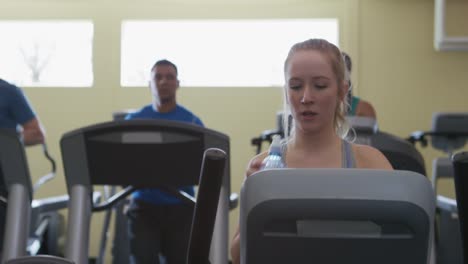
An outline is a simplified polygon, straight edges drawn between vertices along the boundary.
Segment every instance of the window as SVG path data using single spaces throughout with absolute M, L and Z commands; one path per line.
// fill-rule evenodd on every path
M 279 86 L 283 85 L 283 63 L 289 49 L 294 43 L 311 38 L 323 38 L 333 43 L 338 44 L 338 19 L 294 19 L 288 20 L 175 20 L 153 21 L 123 21 L 122 26 L 121 76 L 121 86 L 147 86 L 150 69 L 155 62 L 160 59 L 168 59 L 175 63 L 178 67 L 181 86 L 222 87 L 260 87 Z
M 0 57 L 2 62 L 0 66 L 1 78 L 20 86 L 61 87 L 89 87 L 93 85 L 92 56 L 93 26 L 92 21 L 0 21 L 0 35 L 2 39 L 0 43 Z

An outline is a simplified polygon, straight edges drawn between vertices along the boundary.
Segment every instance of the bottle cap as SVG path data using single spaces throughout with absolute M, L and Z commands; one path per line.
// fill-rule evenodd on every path
M 272 142 L 270 146 L 269 153 L 280 154 L 281 152 L 281 136 L 279 135 L 274 135 L 272 139 Z

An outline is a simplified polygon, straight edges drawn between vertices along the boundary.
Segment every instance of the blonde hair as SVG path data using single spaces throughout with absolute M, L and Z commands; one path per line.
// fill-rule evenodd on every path
M 284 72 L 286 77 L 287 67 L 289 66 L 289 62 L 292 56 L 298 51 L 311 50 L 315 50 L 327 55 L 329 57 L 333 72 L 335 73 L 339 93 L 344 93 L 343 89 L 346 78 L 346 74 L 345 63 L 343 59 L 342 54 L 338 47 L 324 39 L 310 39 L 305 41 L 297 43 L 291 47 L 284 64 Z M 349 130 L 349 125 L 347 122 L 345 117 L 346 113 L 346 102 L 344 94 L 343 95 L 342 99 L 339 103 L 335 111 L 334 122 L 335 133 L 342 138 L 346 138 Z M 288 121 L 290 113 L 290 108 L 287 102 L 286 93 L 285 91 L 283 118 L 284 137 L 288 139 L 289 135 L 294 129 L 294 119 L 290 127 Z

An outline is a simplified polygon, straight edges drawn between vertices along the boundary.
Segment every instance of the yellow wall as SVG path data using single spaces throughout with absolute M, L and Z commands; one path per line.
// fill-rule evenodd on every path
M 377 111 L 380 129 L 404 137 L 416 130 L 429 130 L 431 114 L 436 111 L 467 111 L 468 85 L 468 52 L 436 52 L 433 47 L 433 19 L 434 5 L 432 0 L 244 0 L 231 1 L 199 0 L 163 0 L 159 1 L 139 0 L 76 0 L 72 1 L 46 0 L 0 0 L 1 11 L 0 19 L 92 19 L 95 25 L 94 48 L 94 87 L 79 89 L 41 88 L 26 88 L 25 90 L 46 128 L 50 150 L 59 162 L 59 178 L 38 193 L 39 197 L 64 193 L 65 189 L 60 159 L 59 140 L 63 133 L 79 127 L 102 121 L 110 120 L 112 112 L 119 109 L 136 108 L 150 101 L 148 88 L 120 88 L 120 23 L 122 19 L 206 18 L 286 18 L 337 17 L 340 21 L 340 46 L 350 53 L 354 61 L 353 77 L 357 94 L 372 102 Z M 224 88 L 182 87 L 179 92 L 179 102 L 200 116 L 208 127 L 228 134 L 231 138 L 231 162 L 232 190 L 238 192 L 240 187 L 247 162 L 254 154 L 255 150 L 250 144 L 250 139 L 266 129 L 275 128 L 275 112 L 281 108 L 281 88 Z M 455 18 L 450 18 L 448 31 L 465 35 L 468 22 L 468 4 L 464 1 L 451 0 L 449 7 Z M 48 165 L 40 155 L 40 148 L 28 148 L 32 173 L 36 178 L 47 171 Z M 100 219 L 96 216 L 91 243 L 91 254 L 96 255 Z M 444 154 L 428 149 L 422 149 L 427 166 L 434 157 Z M 231 214 L 231 232 L 237 222 L 238 214 L 237 210 Z M 205 66 L 208 73 L 210 68 Z
M 358 80 L 359 94 L 373 103 L 376 108 L 381 129 L 405 138 L 412 132 L 418 130 L 430 131 L 432 113 L 443 111 L 468 111 L 467 99 L 468 95 L 468 52 L 436 52 L 433 47 L 433 28 L 434 8 L 433 1 L 427 0 L 398 1 L 383 1 L 363 0 L 361 4 L 361 14 L 359 20 L 359 71 Z M 454 12 L 457 23 L 448 14 L 447 33 L 454 32 L 467 35 L 468 17 L 459 15 L 462 11 Z M 443 152 L 433 150 L 430 148 L 420 149 L 424 156 L 428 172 L 431 173 L 432 160 L 436 157 L 445 156 Z M 468 9 L 468 3 L 457 1 L 448 1 L 448 10 L 461 9 L 466 13 Z M 441 189 L 442 193 L 452 196 L 453 184 L 447 184 Z

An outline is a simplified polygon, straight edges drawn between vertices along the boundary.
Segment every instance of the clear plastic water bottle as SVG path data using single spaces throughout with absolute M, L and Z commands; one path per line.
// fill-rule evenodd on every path
M 272 142 L 270 146 L 268 155 L 263 161 L 261 166 L 261 170 L 268 169 L 284 168 L 285 167 L 285 163 L 282 155 L 281 142 L 281 137 L 278 135 L 274 135 L 273 138 Z

